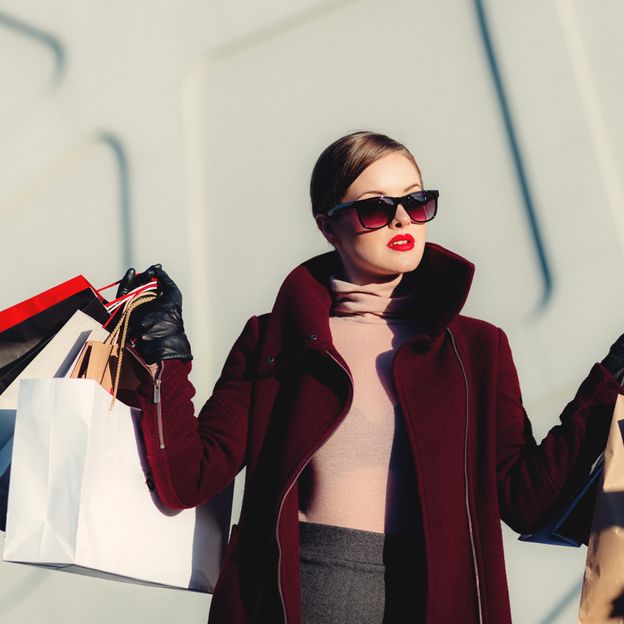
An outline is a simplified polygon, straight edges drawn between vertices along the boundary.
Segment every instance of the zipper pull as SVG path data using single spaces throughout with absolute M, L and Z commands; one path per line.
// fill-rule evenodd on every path
M 160 387 L 161 385 L 161 379 L 159 378 L 154 380 L 154 384 L 153 403 L 156 404 L 160 403 L 161 397 Z
M 159 404 L 161 400 L 161 386 L 162 376 L 164 369 L 164 362 L 159 362 L 156 369 L 155 373 L 156 374 L 152 373 L 154 393 L 153 391 L 153 404 Z

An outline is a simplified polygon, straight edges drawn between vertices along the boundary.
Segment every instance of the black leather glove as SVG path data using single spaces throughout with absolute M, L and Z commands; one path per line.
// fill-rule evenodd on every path
M 162 269 L 160 264 L 155 264 L 137 276 L 133 268 L 128 269 L 118 288 L 117 296 L 121 296 L 133 289 L 148 282 L 155 277 L 158 281 L 157 298 L 139 306 L 133 310 L 130 320 L 129 335 L 137 351 L 149 365 L 168 359 L 180 359 L 186 361 L 192 360 L 191 348 L 184 331 L 182 316 L 182 294 L 173 281 Z
M 618 381 L 620 384 L 624 383 L 624 333 L 612 344 L 608 353 L 601 362 Z
M 144 272 L 138 275 L 136 273 L 135 268 L 129 268 L 120 282 L 117 290 L 116 297 L 118 298 L 126 294 L 135 288 L 146 284 L 156 277 L 154 272 L 155 268 L 162 268 L 160 264 L 152 265 L 152 266 Z

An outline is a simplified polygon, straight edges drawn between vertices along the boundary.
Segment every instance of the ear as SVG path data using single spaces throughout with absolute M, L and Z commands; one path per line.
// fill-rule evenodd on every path
M 324 236 L 329 243 L 334 246 L 340 240 L 338 235 L 334 228 L 334 224 L 331 219 L 324 214 L 317 214 L 315 218 L 317 226 Z

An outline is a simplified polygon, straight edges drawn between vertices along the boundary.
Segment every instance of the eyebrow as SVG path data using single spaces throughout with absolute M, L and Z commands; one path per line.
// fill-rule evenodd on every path
M 367 191 L 359 195 L 356 199 L 356 201 L 364 195 L 372 193 L 376 194 L 381 196 L 384 195 L 382 191 L 370 190 L 372 191 Z M 414 187 L 417 187 L 422 188 L 420 183 L 414 183 L 404 189 L 403 193 L 405 193 Z

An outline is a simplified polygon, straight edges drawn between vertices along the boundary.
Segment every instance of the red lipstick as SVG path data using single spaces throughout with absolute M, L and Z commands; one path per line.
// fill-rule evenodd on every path
M 409 234 L 401 234 L 393 237 L 387 244 L 390 249 L 398 251 L 408 251 L 414 248 L 414 238 Z

